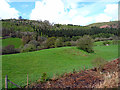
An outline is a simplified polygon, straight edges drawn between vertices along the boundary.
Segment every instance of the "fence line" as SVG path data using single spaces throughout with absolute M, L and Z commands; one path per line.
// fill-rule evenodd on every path
M 8 88 L 8 81 L 7 83 L 8 79 L 7 74 L 5 77 L 5 88 Z
M 28 88 L 29 81 L 28 76 L 28 72 L 27 74 L 27 86 Z
M 9 82 L 14 85 L 18 87 L 18 88 L 22 88 L 20 86 L 16 84 L 9 80 L 8 81 L 8 76 L 6 74 L 5 79 L 5 89 L 9 88 L 8 87 L 8 82 Z
M 10 83 L 18 87 L 18 88 L 22 88 L 20 86 L 12 82 L 13 81 L 8 80 Z

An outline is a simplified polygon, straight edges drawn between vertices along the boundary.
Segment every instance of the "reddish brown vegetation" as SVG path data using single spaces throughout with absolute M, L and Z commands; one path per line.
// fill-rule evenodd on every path
M 106 88 L 118 87 L 118 59 L 114 60 L 110 62 L 107 63 L 103 68 L 101 72 L 98 72 L 96 69 L 96 68 L 83 71 L 71 73 L 67 73 L 60 77 L 61 78 L 55 79 L 56 78 L 52 79 L 50 80 L 52 81 L 48 81 L 44 83 L 39 82 L 41 83 L 37 84 L 28 86 L 30 87 L 39 88 L 104 88 L 108 87 Z
M 101 28 L 118 28 L 118 24 L 113 24 L 115 25 L 105 25 L 98 27 Z

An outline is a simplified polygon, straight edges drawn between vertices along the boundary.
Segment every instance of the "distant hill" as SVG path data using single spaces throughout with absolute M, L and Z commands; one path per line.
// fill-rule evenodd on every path
M 83 26 L 70 24 L 53 24 L 46 20 L 45 21 L 37 20 L 38 21 L 34 20 L 20 19 L 5 19 L 1 20 L 0 21 L 2 21 L 2 27 L 6 29 L 10 29 L 16 31 L 24 31 L 22 32 L 27 31 L 33 32 L 37 30 L 34 29 L 38 29 L 38 28 L 43 30 L 50 29 L 48 30 L 62 29 L 60 28 L 64 29 L 68 28 L 75 29 L 89 29 L 90 27 Z
M 108 28 L 112 28 L 110 27 L 114 28 L 118 28 L 118 21 L 109 21 L 111 22 L 107 22 L 95 23 L 87 25 L 89 27 L 93 27 L 106 28 L 107 27 Z
M 21 38 L 24 35 L 33 35 L 37 37 L 38 36 L 55 37 L 71 37 L 75 36 L 92 35 L 102 33 L 108 33 L 112 34 L 117 35 L 117 28 L 118 26 L 117 21 L 101 23 L 97 23 L 86 26 L 75 25 L 71 24 L 55 24 L 51 23 L 48 21 L 47 20 L 43 21 L 39 20 L 39 21 L 32 20 L 20 19 L 7 19 L 5 20 L 0 20 L 1 21 L 2 21 L 2 37 L 8 36 Z M 106 29 L 102 30 L 98 27 L 103 26 L 101 27 Z M 94 28 L 94 29 L 91 27 L 97 27 L 99 28 Z M 110 28 L 112 27 L 112 29 L 108 29 Z M 109 28 L 106 28 L 107 27 Z

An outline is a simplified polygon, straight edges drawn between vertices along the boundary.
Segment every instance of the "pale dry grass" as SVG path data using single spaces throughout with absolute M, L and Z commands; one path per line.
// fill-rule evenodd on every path
M 118 87 L 119 80 L 118 76 L 118 72 L 114 72 L 112 73 L 108 73 L 103 75 L 104 79 L 104 80 L 105 81 L 101 82 L 94 87 L 97 88 L 114 88 Z

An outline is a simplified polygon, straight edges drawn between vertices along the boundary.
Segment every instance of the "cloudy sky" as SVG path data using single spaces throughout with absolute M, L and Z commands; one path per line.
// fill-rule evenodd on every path
M 86 25 L 97 22 L 104 22 L 113 21 L 118 19 L 118 0 L 1 0 L 0 5 L 0 18 L 2 19 L 17 18 L 20 16 L 21 16 L 26 19 L 35 20 L 48 20 L 52 23 L 68 24 L 81 25 Z

